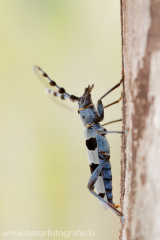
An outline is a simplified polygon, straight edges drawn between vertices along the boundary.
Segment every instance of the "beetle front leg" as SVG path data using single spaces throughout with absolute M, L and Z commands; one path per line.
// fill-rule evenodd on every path
M 97 110 L 99 114 L 99 116 L 100 116 L 98 120 L 101 121 L 103 120 L 104 116 L 104 109 L 103 104 L 101 100 L 98 100 L 97 105 Z

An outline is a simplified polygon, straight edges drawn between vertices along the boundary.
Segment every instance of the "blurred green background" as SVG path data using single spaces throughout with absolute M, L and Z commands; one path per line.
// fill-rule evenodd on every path
M 121 42 L 120 19 L 120 5 L 119 0 L 23 0 L 0 0 L 0 79 L 1 83 L 0 92 L 0 153 L 1 165 L 0 169 L 1 187 L 0 224 L 3 231 L 21 230 L 38 231 L 56 230 L 67 231 L 86 231 L 90 230 L 95 232 L 95 239 L 118 239 L 118 227 L 119 219 L 111 210 L 105 211 L 101 208 L 98 200 L 91 195 L 87 189 L 87 185 L 90 175 L 84 137 L 84 128 L 77 112 L 77 103 L 56 99 L 55 104 L 43 91 L 44 87 L 33 72 L 33 66 L 38 65 L 52 77 L 60 86 L 65 88 L 69 93 L 79 96 L 83 94 L 84 88 L 91 84 L 95 84 L 92 94 L 95 103 L 102 95 L 121 79 Z M 113 188 L 114 202 L 119 205 L 120 191 L 120 135 L 107 135 L 110 144 L 113 181 Z M 121 103 L 105 110 L 105 122 L 121 118 Z M 116 100 L 120 97 L 122 89 L 118 89 L 103 100 L 104 105 Z M 107 126 L 107 130 L 121 130 L 121 122 Z M 58 104 L 59 102 L 72 108 L 74 111 L 69 111 Z M 44 239 L 51 239 L 47 235 Z M 40 239 L 40 237 L 33 237 L 33 239 Z M 8 240 L 14 237 L 7 237 Z

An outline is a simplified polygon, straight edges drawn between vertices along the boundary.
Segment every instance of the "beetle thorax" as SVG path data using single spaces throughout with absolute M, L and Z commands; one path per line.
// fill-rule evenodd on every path
M 93 90 L 94 85 L 90 86 L 92 87 L 88 86 L 84 91 L 84 94 L 79 98 L 78 107 L 78 112 L 80 115 L 82 122 L 83 122 L 84 126 L 92 124 L 92 123 L 96 121 L 95 120 L 97 116 L 97 112 L 92 101 L 91 94 L 92 88 Z

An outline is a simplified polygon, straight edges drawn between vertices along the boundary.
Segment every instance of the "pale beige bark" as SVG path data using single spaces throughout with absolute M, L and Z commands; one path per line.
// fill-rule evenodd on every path
M 125 219 L 125 225 L 121 233 L 121 240 L 160 240 L 160 0 L 121 0 L 122 26 L 122 48 L 123 68 L 125 74 L 123 108 L 123 128 L 128 129 L 128 133 L 126 137 L 122 137 L 122 149 L 121 202 Z

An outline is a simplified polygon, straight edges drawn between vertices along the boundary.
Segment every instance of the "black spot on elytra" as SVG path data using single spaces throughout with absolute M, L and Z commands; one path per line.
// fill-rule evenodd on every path
M 90 167 L 91 175 L 93 173 L 95 169 L 100 165 L 98 164 L 91 163 L 93 164 L 89 165 Z M 101 173 L 98 175 L 101 176 Z
M 104 198 L 105 194 L 106 193 L 99 193 L 98 196 L 101 196 L 99 197 Z
M 86 145 L 89 150 L 95 150 L 97 147 L 97 142 L 96 138 L 91 138 L 86 140 Z
M 80 111 L 78 109 L 78 114 L 80 114 Z
M 82 116 L 83 119 L 86 117 Z
M 93 164 L 89 165 L 90 166 L 91 174 L 93 173 L 95 169 L 100 165 L 98 164 L 91 163 Z

